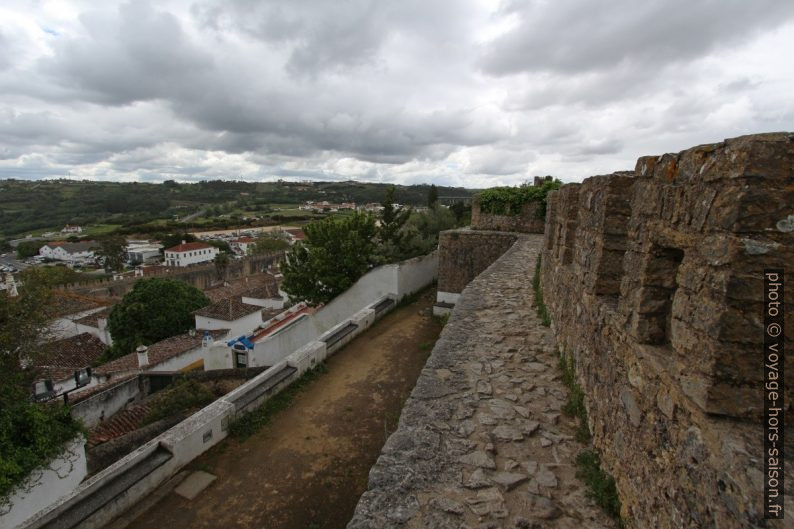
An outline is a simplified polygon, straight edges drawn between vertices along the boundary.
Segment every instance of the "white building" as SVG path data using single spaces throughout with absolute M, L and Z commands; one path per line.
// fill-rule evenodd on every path
M 78 225 L 71 225 L 67 224 L 61 231 L 61 233 L 82 233 L 82 228 Z
M 39 253 L 42 257 L 72 263 L 90 261 L 94 259 L 94 249 L 98 244 L 94 241 L 67 242 L 61 241 L 47 243 L 39 249 Z
M 151 262 L 159 259 L 162 248 L 162 245 L 148 242 L 150 241 L 128 241 L 128 244 L 125 249 L 125 257 L 128 263 L 133 265 Z
M 215 247 L 204 243 L 196 242 L 185 243 L 183 240 L 183 243 L 165 250 L 165 265 L 175 267 L 183 267 L 206 262 L 211 262 L 220 251 Z
M 248 333 L 262 324 L 262 306 L 244 303 L 237 297 L 231 297 L 198 310 L 193 313 L 195 317 L 195 325 L 197 330 L 228 330 L 230 336 L 240 336 Z
M 238 255 L 249 255 L 249 249 L 252 249 L 256 243 L 256 239 L 248 236 L 244 236 L 231 240 L 229 243 L 229 245 L 234 252 Z

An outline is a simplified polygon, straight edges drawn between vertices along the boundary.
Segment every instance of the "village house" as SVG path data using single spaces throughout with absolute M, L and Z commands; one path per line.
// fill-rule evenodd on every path
M 128 244 L 125 248 L 125 261 L 131 265 L 135 265 L 154 262 L 160 260 L 161 251 L 163 247 L 161 244 L 153 243 L 146 241 L 128 241 Z
M 302 229 L 299 229 L 285 229 L 284 231 L 288 238 L 288 242 L 293 245 L 296 242 L 305 240 L 306 236 Z
M 164 251 L 165 257 L 165 265 L 173 267 L 185 267 L 200 263 L 211 262 L 219 252 L 218 248 L 201 242 L 193 242 L 187 243 L 183 240 L 182 244 L 169 248 Z
M 204 363 L 203 358 L 207 348 L 214 340 L 226 338 L 228 332 L 224 330 L 201 332 L 192 330 L 187 333 L 167 338 L 149 346 L 123 356 L 97 367 L 94 371 L 94 375 L 102 382 L 113 379 L 144 371 L 159 372 L 189 371 L 203 369 Z
M 46 345 L 47 353 L 46 359 L 41 365 L 35 366 L 41 379 L 52 381 L 54 396 L 74 390 L 78 385 L 74 372 L 90 367 L 100 359 L 107 349 L 107 346 L 94 336 L 88 333 L 82 333 L 77 335 L 57 340 Z M 97 383 L 89 376 L 86 380 L 84 385 L 88 387 Z
M 237 336 L 245 334 L 256 328 L 263 323 L 262 316 L 262 306 L 245 303 L 238 297 L 231 297 L 207 306 L 194 312 L 196 330 L 227 330 L 230 336 Z
M 250 250 L 253 248 L 256 243 L 256 239 L 252 237 L 247 236 L 243 236 L 238 238 L 234 239 L 229 242 L 229 245 L 234 252 L 238 255 L 248 255 Z
M 73 225 L 67 224 L 61 231 L 61 233 L 68 234 L 78 234 L 83 232 L 82 228 L 78 225 Z
M 94 260 L 94 249 L 99 245 L 94 241 L 87 241 L 73 242 L 57 241 L 47 243 L 39 249 L 39 255 L 45 258 L 66 262 L 72 264 L 88 262 Z

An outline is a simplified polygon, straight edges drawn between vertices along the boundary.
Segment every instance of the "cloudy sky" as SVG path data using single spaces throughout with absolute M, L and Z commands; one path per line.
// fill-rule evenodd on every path
M 431 182 L 472 187 L 520 183 L 536 175 L 552 174 L 571 182 L 591 175 L 631 168 L 639 155 L 664 153 L 751 132 L 794 130 L 794 2 L 782 0 L 392 0 L 350 0 L 40 1 L 3 0 L 0 6 L 0 178 L 81 178 L 101 180 L 304 179 L 349 179 L 404 183 Z

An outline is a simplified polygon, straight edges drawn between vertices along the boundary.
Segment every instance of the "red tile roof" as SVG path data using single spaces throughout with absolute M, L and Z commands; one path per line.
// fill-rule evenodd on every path
M 257 297 L 249 295 L 264 286 L 277 295 L 279 281 L 273 275 L 266 273 L 256 275 L 238 279 L 228 283 L 209 288 L 204 291 L 205 295 L 213 302 L 218 302 L 233 296 Z
M 90 366 L 99 359 L 108 347 L 94 336 L 88 333 L 83 333 L 76 336 L 55 341 L 46 346 L 50 352 L 38 368 L 42 374 L 55 381 L 64 380 L 71 377 L 75 370 Z
M 163 251 L 172 252 L 184 252 L 205 249 L 213 248 L 212 246 L 204 243 L 198 242 L 188 242 L 190 243 L 180 244 L 166 249 Z
M 148 347 L 148 365 L 143 369 L 150 369 L 158 364 L 201 346 L 204 333 L 198 331 L 192 336 L 188 333 L 164 339 Z M 117 372 L 134 371 L 138 369 L 138 360 L 136 351 L 95 368 L 95 373 L 104 375 Z M 226 334 L 226 330 L 209 331 L 213 338 Z
M 244 236 L 233 240 L 230 242 L 243 243 L 251 243 L 256 242 L 256 239 L 251 237 Z
M 252 305 L 244 303 L 237 297 L 230 297 L 205 307 L 193 312 L 194 315 L 225 321 L 234 321 L 241 318 L 261 310 L 261 306 Z
M 302 229 L 286 229 L 285 231 L 291 235 L 296 239 L 302 240 L 306 238 L 306 236 Z
M 147 416 L 152 409 L 146 404 L 137 404 L 132 406 L 117 413 L 107 420 L 99 424 L 89 433 L 88 448 L 92 448 L 98 445 L 134 431 L 138 429 L 146 416 Z
M 107 319 L 113 307 L 111 306 L 83 317 L 74 321 L 78 324 L 93 327 L 98 327 L 98 319 Z

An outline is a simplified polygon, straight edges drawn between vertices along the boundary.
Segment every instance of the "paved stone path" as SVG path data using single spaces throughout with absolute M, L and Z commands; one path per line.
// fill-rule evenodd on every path
M 404 408 L 397 431 L 390 437 L 369 476 L 369 490 L 362 496 L 348 529 L 396 527 L 472 528 L 552 528 L 615 527 L 614 522 L 586 497 L 584 485 L 575 477 L 574 458 L 584 446 L 574 440 L 575 421 L 561 412 L 568 393 L 560 378 L 552 332 L 541 325 L 532 306 L 531 280 L 542 237 L 523 236 L 507 253 L 467 287 Z

